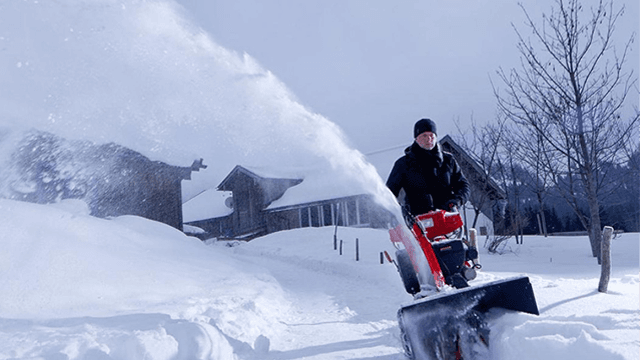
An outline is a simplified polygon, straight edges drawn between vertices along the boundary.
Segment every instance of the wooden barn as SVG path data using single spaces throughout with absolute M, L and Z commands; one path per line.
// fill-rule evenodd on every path
M 25 201 L 47 204 L 66 199 L 82 199 L 87 203 L 92 215 L 103 218 L 124 215 L 136 215 L 167 224 L 180 230 L 183 228 L 181 180 L 190 180 L 192 172 L 205 167 L 201 159 L 186 167 L 174 166 L 157 161 L 152 161 L 141 154 L 113 143 L 98 145 L 84 141 L 68 141 L 49 133 L 32 131 L 25 137 L 12 157 L 17 178 L 8 197 Z
M 194 234 L 202 238 L 221 238 L 250 239 L 279 231 L 305 227 L 316 227 L 337 225 L 359 227 L 382 227 L 389 219 L 389 214 L 375 203 L 370 195 L 358 194 L 324 198 L 301 202 L 281 201 L 286 192 L 295 186 L 303 186 L 304 180 L 300 178 L 268 175 L 258 170 L 251 170 L 242 166 L 236 166 L 218 186 L 216 190 L 232 192 L 232 197 L 227 200 L 228 205 L 233 209 L 232 213 L 224 216 L 188 221 L 188 225 L 204 230 L 202 234 Z M 316 188 L 310 188 L 309 192 L 316 192 Z

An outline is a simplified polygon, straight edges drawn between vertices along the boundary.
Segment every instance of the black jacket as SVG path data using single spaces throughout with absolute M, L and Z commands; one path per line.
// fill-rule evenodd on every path
M 415 142 L 405 150 L 405 155 L 396 161 L 386 184 L 397 198 L 402 188 L 405 192 L 405 201 L 408 205 L 411 213 L 417 215 L 436 209 L 444 209 L 448 201 L 453 200 L 457 201 L 458 205 L 462 205 L 466 202 L 470 192 L 468 183 L 453 155 L 442 151 L 438 143 L 434 149 L 429 151 L 422 148 Z

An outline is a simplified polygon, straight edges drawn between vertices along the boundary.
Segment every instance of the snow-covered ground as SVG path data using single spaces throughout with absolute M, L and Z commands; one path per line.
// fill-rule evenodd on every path
M 268 360 L 307 359 L 403 359 L 395 311 L 410 302 L 393 264 L 380 264 L 379 252 L 392 249 L 385 230 L 338 228 L 338 236 L 343 242 L 343 256 L 333 249 L 334 228 L 304 229 L 273 234 L 247 243 L 203 243 L 163 224 L 132 216 L 104 220 L 89 216 L 86 204 L 76 200 L 46 206 L 0 199 L 0 359 L 148 359 L 207 359 Z M 161 0 L 0 1 L 0 191 L 16 187 L 10 163 L 21 131 L 33 128 L 69 139 L 118 144 L 173 165 L 187 166 L 200 157 L 209 166 L 182 185 L 184 200 L 215 187 L 236 165 L 308 170 L 309 164 L 336 175 L 333 186 L 357 187 L 388 205 L 390 194 L 376 172 L 334 123 L 304 106 L 277 77 L 248 54 L 234 52 L 217 44 L 212 37 L 190 22 L 177 2 Z M 513 252 L 500 256 L 482 254 L 484 269 L 477 281 L 487 281 L 522 273 L 530 275 L 542 315 L 508 314 L 492 319 L 492 359 L 637 359 L 639 354 L 639 234 L 627 234 L 613 241 L 613 276 L 607 294 L 596 293 L 599 271 L 585 238 L 526 238 L 524 246 L 511 245 Z M 359 240 L 362 260 L 355 262 L 355 238 Z M 411 129 L 397 129 L 409 135 Z
M 334 227 L 292 230 L 273 234 L 247 243 L 204 243 L 163 224 L 132 216 L 104 220 L 89 216 L 82 201 L 66 201 L 52 206 L 0 200 L 2 250 L 0 254 L 0 359 L 312 359 L 403 359 L 395 311 L 413 300 L 404 291 L 395 267 L 387 262 L 380 264 L 380 252 L 393 250 L 385 230 L 337 228 L 337 238 L 343 242 L 343 255 L 333 248 Z M 594 359 L 638 359 L 640 349 L 639 298 L 639 234 L 625 234 L 614 239 L 612 246 L 612 274 L 608 293 L 598 293 L 599 269 L 584 237 L 525 237 L 523 245 L 510 244 L 512 252 L 501 255 L 480 254 L 484 267 L 477 281 L 486 281 L 524 273 L 532 280 L 541 316 L 505 312 L 491 320 L 491 359 Z M 360 241 L 360 261 L 355 260 L 355 239 Z

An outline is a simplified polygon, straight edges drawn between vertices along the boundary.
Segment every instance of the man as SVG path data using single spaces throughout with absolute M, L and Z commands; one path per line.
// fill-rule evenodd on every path
M 421 119 L 414 125 L 414 143 L 405 150 L 405 155 L 396 161 L 387 181 L 386 185 L 399 200 L 407 206 L 410 213 L 414 215 L 419 215 L 435 209 L 443 209 L 447 211 L 454 211 L 466 202 L 470 192 L 469 185 L 453 155 L 442 151 L 437 141 L 436 123 L 429 119 Z M 400 195 L 404 189 L 404 200 Z

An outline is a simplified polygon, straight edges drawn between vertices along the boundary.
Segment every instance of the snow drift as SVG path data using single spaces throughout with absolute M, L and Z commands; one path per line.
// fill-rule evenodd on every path
M 248 243 L 217 242 L 207 245 L 163 224 L 128 215 L 108 220 L 88 216 L 86 204 L 69 200 L 53 205 L 40 205 L 0 199 L 0 216 L 6 221 L 0 232 L 3 250 L 0 254 L 0 288 L 0 359 L 213 359 L 218 360 L 319 359 L 402 359 L 396 312 L 401 305 L 411 302 L 393 265 L 380 263 L 380 251 L 392 249 L 385 230 L 338 228 L 337 236 L 343 243 L 342 256 L 333 247 L 334 227 L 302 229 L 271 234 Z M 538 316 L 495 310 L 491 315 L 490 359 L 568 359 L 577 355 L 584 360 L 616 359 L 635 360 L 638 354 L 639 250 L 638 234 L 626 234 L 613 240 L 613 272 L 608 294 L 597 293 L 599 269 L 591 256 L 587 237 L 525 237 L 524 245 L 512 245 L 512 251 L 500 256 L 481 253 L 483 268 L 477 281 L 493 281 L 525 270 L 531 278 L 542 315 Z M 360 239 L 360 261 L 355 260 L 355 238 Z

